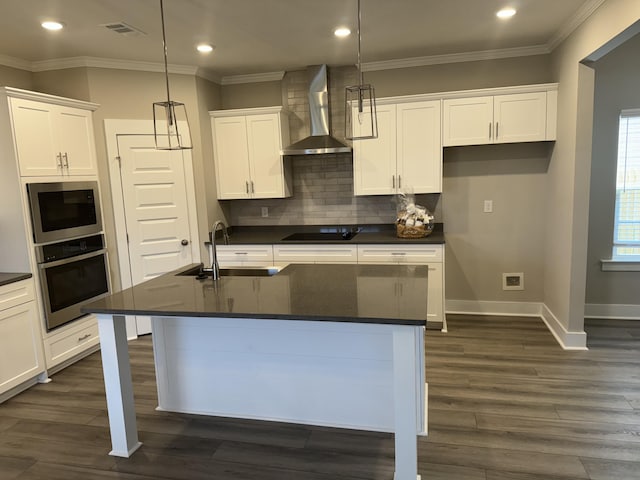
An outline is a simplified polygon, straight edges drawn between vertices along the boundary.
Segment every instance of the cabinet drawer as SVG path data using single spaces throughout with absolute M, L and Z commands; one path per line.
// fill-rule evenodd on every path
M 87 321 L 81 321 L 81 325 L 75 326 L 58 334 L 55 333 L 45 339 L 45 349 L 48 367 L 56 365 L 77 355 L 99 343 L 99 335 L 97 321 L 92 315 Z
M 273 245 L 217 245 L 217 255 L 219 266 L 268 265 L 273 265 Z
M 357 263 L 357 250 L 356 246 L 330 245 L 323 245 L 316 244 L 312 245 L 274 245 L 274 262 L 291 263 Z
M 368 264 L 385 263 L 404 264 L 416 264 L 437 263 L 443 261 L 443 245 L 358 245 L 358 263 Z
M 0 287 L 0 311 L 9 308 L 34 300 L 34 294 L 33 279 L 27 279 L 20 281 L 5 285 Z

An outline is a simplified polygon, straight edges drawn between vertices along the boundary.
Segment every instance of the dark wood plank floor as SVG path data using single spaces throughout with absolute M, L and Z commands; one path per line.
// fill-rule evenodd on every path
M 565 353 L 556 343 L 541 320 L 528 318 L 449 316 L 449 334 L 429 331 L 426 340 L 426 368 L 429 385 L 429 437 L 419 439 L 419 470 L 425 480 L 570 480 L 585 479 L 640 480 L 640 322 L 586 321 L 590 351 Z M 156 412 L 153 358 L 149 337 L 130 343 L 140 436 L 145 445 L 129 460 L 107 456 L 110 446 L 99 353 L 92 355 L 54 376 L 51 384 L 39 385 L 0 405 L 0 480 L 108 480 L 193 479 L 318 480 L 393 479 L 393 440 L 392 435 L 285 424 L 193 416 Z

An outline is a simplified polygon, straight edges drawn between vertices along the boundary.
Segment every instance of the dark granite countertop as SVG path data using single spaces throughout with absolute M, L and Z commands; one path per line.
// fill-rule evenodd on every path
M 360 226 L 354 225 L 328 226 L 296 225 L 284 226 L 236 226 L 229 229 L 231 245 L 266 244 L 397 244 L 401 245 L 420 244 L 444 244 L 445 242 L 442 223 L 436 223 L 433 231 L 429 236 L 417 239 L 406 239 L 398 238 L 394 224 L 368 225 Z M 315 232 L 349 231 L 353 228 L 361 228 L 361 231 L 350 240 L 338 240 L 288 241 L 282 239 L 293 233 Z
M 2 286 L 33 277 L 31 273 L 10 273 L 0 272 L 0 286 Z
M 199 280 L 192 276 L 176 275 L 192 268 L 194 264 L 156 278 L 91 303 L 82 308 L 83 313 L 162 316 L 247 318 L 320 321 L 424 326 L 427 318 L 427 266 L 389 265 L 289 265 L 274 276 L 228 276 L 215 282 L 210 278 Z

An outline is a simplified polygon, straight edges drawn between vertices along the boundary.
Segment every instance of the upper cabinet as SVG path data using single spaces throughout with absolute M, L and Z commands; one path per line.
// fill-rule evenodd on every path
M 65 105 L 54 104 L 23 98 L 10 98 L 10 102 L 13 130 L 21 176 L 56 176 L 97 175 L 95 145 L 91 110 Z
M 291 183 L 289 171 L 285 170 L 280 150 L 289 144 L 289 131 L 288 118 L 282 107 L 270 107 L 249 109 L 216 111 L 210 112 L 213 136 L 217 190 L 217 198 L 222 199 L 272 198 L 283 198 L 291 195 Z
M 470 96 L 462 95 L 443 99 L 443 146 L 474 145 L 556 140 L 557 87 L 542 88 L 538 91 L 531 91 L 479 96 Z M 515 87 L 503 90 L 516 90 Z
M 440 120 L 441 112 L 439 100 L 394 103 L 382 99 L 378 101 L 377 112 L 378 134 L 377 139 L 354 140 L 353 145 L 354 185 L 354 195 L 370 195 L 393 194 L 411 189 L 415 193 L 439 193 L 442 188 L 442 157 Z M 358 123 L 354 127 L 357 135 Z

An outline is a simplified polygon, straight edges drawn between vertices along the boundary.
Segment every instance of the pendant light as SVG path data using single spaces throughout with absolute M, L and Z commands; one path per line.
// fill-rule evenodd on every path
M 153 113 L 154 135 L 156 149 L 163 150 L 173 150 L 192 149 L 192 143 L 186 108 L 184 103 L 172 101 L 170 97 L 166 38 L 164 17 L 163 0 L 160 0 L 160 6 L 164 55 L 164 66 L 167 101 L 153 102 Z M 180 131 L 179 126 L 183 121 L 187 131 Z
M 358 85 L 347 86 L 345 92 L 345 138 L 352 140 L 374 139 L 378 136 L 376 104 L 374 87 L 370 84 L 364 84 L 361 66 L 361 13 L 360 0 L 357 0 L 357 7 L 358 12 L 357 23 L 357 40 L 358 44 L 357 61 Z

